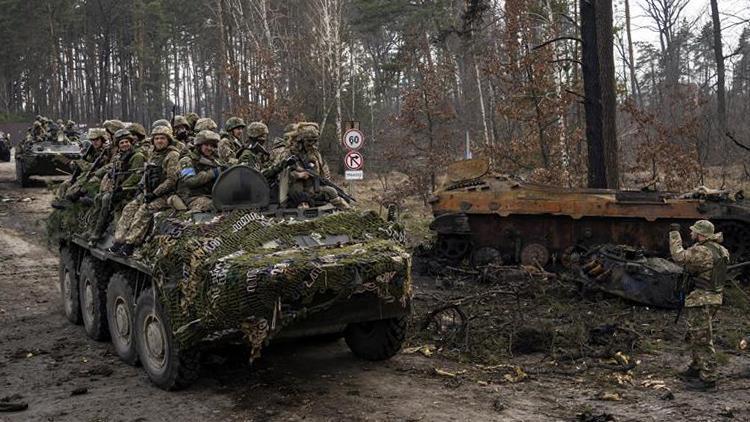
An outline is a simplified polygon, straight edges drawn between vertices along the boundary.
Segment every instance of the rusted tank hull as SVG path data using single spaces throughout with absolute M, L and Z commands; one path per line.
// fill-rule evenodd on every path
M 524 184 L 500 177 L 486 177 L 440 191 L 431 201 L 435 218 L 430 228 L 438 234 L 438 251 L 447 258 L 456 260 L 477 255 L 500 257 L 504 262 L 548 265 L 562 262 L 579 247 L 586 247 L 606 243 L 637 245 L 660 255 L 668 255 L 668 231 L 671 223 L 681 223 L 683 239 L 689 240 L 689 225 L 700 219 L 709 219 L 724 233 L 725 243 L 737 260 L 750 260 L 750 207 L 733 200 L 710 200 L 703 198 L 684 198 L 672 193 L 602 190 L 575 190 L 545 186 Z

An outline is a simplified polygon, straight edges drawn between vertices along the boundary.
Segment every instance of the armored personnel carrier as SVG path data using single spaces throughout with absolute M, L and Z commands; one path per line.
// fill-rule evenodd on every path
M 0 161 L 9 162 L 11 157 L 11 150 L 12 146 L 11 146 L 9 138 L 4 132 L 0 131 Z
M 23 187 L 28 187 L 30 176 L 49 176 L 66 175 L 65 169 L 59 168 L 64 166 L 54 159 L 59 153 L 69 159 L 77 159 L 81 158 L 81 148 L 79 144 L 75 142 L 66 144 L 53 141 L 44 141 L 42 142 L 23 142 L 17 145 L 15 154 L 16 168 L 16 180 Z
M 491 174 L 487 160 L 467 160 L 450 166 L 445 187 L 439 190 L 431 200 L 434 217 L 431 228 L 437 235 L 437 253 L 445 259 L 453 261 L 468 259 L 477 264 L 500 260 L 504 262 L 543 266 L 566 265 L 583 250 L 599 244 L 620 244 L 637 246 L 663 257 L 668 254 L 667 234 L 671 223 L 681 223 L 684 239 L 689 239 L 688 227 L 696 220 L 709 218 L 724 235 L 724 245 L 731 251 L 734 262 L 750 261 L 750 208 L 740 193 L 734 194 L 702 188 L 685 194 L 662 192 L 592 189 L 570 189 L 526 183 L 511 177 Z
M 286 210 L 270 203 L 269 187 L 263 175 L 245 166 L 235 166 L 221 174 L 213 188 L 214 213 L 191 213 L 168 211 L 157 214 L 146 242 L 129 258 L 107 252 L 112 240 L 110 234 L 94 246 L 82 235 L 95 217 L 93 209 L 77 205 L 53 212 L 48 221 L 48 238 L 60 251 L 59 279 L 65 316 L 73 323 L 82 323 L 88 336 L 97 340 L 111 340 L 120 358 L 129 365 L 140 362 L 154 384 L 166 390 L 187 386 L 197 375 L 200 351 L 208 343 L 241 336 L 249 345 L 251 358 L 258 356 L 264 345 L 277 338 L 341 333 L 354 355 L 369 360 L 384 360 L 396 355 L 404 339 L 411 298 L 411 256 L 398 240 L 403 234 L 397 222 L 385 221 L 372 212 L 337 212 L 330 206 Z

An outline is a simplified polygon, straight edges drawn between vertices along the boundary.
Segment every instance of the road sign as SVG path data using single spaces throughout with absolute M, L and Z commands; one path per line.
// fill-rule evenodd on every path
M 360 130 L 354 129 L 350 129 L 345 132 L 343 139 L 343 143 L 346 148 L 352 150 L 357 150 L 363 146 L 364 140 L 364 134 Z
M 360 152 L 354 151 L 349 151 L 344 158 L 344 162 L 347 169 L 352 170 L 361 170 L 364 164 L 364 160 L 363 156 Z
M 345 173 L 345 180 L 363 180 L 363 171 L 361 170 L 346 170 Z

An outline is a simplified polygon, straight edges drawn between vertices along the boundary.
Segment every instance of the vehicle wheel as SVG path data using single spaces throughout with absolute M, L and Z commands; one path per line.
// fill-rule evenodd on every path
M 345 331 L 344 337 L 347 344 L 355 356 L 368 360 L 375 361 L 385 360 L 391 358 L 400 350 L 406 335 L 407 320 L 405 316 L 401 318 L 395 318 L 351 324 L 348 325 Z
M 75 262 L 73 258 L 72 252 L 67 246 L 60 249 L 60 258 L 59 279 L 63 309 L 68 320 L 74 324 L 81 325 L 81 310 L 79 298 L 78 279 L 75 268 Z
M 17 160 L 15 164 L 16 166 L 16 179 L 19 184 L 23 187 L 29 187 L 29 179 L 25 172 L 25 167 L 23 161 L 19 161 Z
M 112 343 L 117 353 L 121 360 L 130 365 L 136 365 L 138 361 L 138 357 L 135 343 L 134 328 L 134 324 L 135 301 L 133 289 L 126 274 L 118 272 L 113 275 L 109 282 L 106 293 L 106 312 L 108 323 L 108 327 Z
M 135 317 L 135 328 L 136 346 L 140 361 L 152 382 L 162 389 L 169 390 L 174 390 L 186 387 L 197 378 L 199 362 L 197 352 L 192 350 L 180 350 L 174 337 L 170 319 L 163 307 L 155 297 L 153 288 L 148 288 L 141 293 L 136 304 Z
M 106 315 L 106 287 L 108 283 L 108 274 L 102 262 L 90 256 L 88 256 L 83 259 L 80 270 L 79 277 L 79 284 L 80 300 L 83 324 L 87 335 L 94 340 L 101 341 L 107 340 L 109 336 Z
M 6 147 L 0 147 L 0 161 L 7 162 L 11 161 L 10 160 L 10 149 Z

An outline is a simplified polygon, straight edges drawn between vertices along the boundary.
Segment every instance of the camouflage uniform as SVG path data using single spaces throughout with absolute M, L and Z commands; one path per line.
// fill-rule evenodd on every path
M 178 189 L 178 193 L 185 204 L 193 211 L 206 211 L 210 209 L 212 205 L 212 201 L 211 196 L 214 183 L 222 171 L 222 164 L 213 157 L 204 156 L 200 150 L 201 145 L 208 144 L 216 145 L 220 139 L 216 133 L 209 131 L 202 131 L 196 136 L 195 143 L 195 150 L 191 151 L 189 155 L 181 158 L 180 163 L 181 168 Z
M 238 128 L 243 128 L 246 126 L 243 120 L 238 117 L 232 117 L 227 120 L 224 129 L 227 134 L 222 137 L 218 144 L 218 148 L 217 152 L 218 158 L 224 162 L 231 164 L 237 164 L 237 155 L 243 147 L 242 141 L 233 135 L 232 130 Z
M 269 132 L 267 126 L 261 122 L 252 122 L 247 128 L 248 140 L 247 144 L 238 152 L 237 158 L 239 163 L 247 165 L 259 171 L 261 171 L 268 167 L 271 163 L 270 153 L 264 147 Z
M 88 194 L 93 197 L 98 192 L 100 181 L 92 167 L 98 158 L 99 160 L 98 168 L 110 160 L 109 154 L 110 150 L 105 146 L 106 138 L 106 131 L 102 128 L 91 128 L 88 132 L 88 139 L 92 140 L 102 138 L 102 144 L 99 149 L 95 148 L 93 144 L 85 151 L 81 159 L 70 160 L 61 155 L 55 156 L 56 160 L 68 166 L 71 171 L 78 174 L 75 181 L 67 180 L 60 184 L 57 191 L 57 199 L 60 200 L 67 198 L 77 201 L 77 197 Z
M 160 169 L 158 180 L 147 183 L 156 185 L 152 191 L 138 197 L 126 205 L 117 224 L 115 235 L 115 244 L 113 251 L 120 252 L 133 247 L 141 244 L 145 238 L 153 213 L 168 207 L 168 197 L 174 192 L 179 176 L 179 153 L 173 144 L 173 140 L 170 129 L 166 127 L 155 127 L 151 134 L 152 138 L 156 135 L 166 135 L 171 144 L 162 150 L 154 150 L 148 164 Z
M 117 143 L 126 138 L 131 140 L 131 147 L 127 152 L 120 151 L 109 165 L 97 171 L 97 176 L 102 179 L 102 186 L 95 200 L 95 205 L 97 209 L 97 220 L 91 232 L 92 241 L 98 239 L 106 228 L 113 212 L 117 215 L 122 204 L 133 199 L 138 188 L 145 160 L 143 154 L 134 146 L 136 138 L 129 131 L 122 129 L 115 133 L 115 138 Z M 105 189 L 105 177 L 109 188 Z
M 729 252 L 718 243 L 722 238 L 721 233 L 713 234 L 714 229 L 712 224 L 704 219 L 691 226 L 691 231 L 706 237 L 687 249 L 683 249 L 682 239 L 679 231 L 670 231 L 670 250 L 673 260 L 677 263 L 682 265 L 695 282 L 696 288 L 688 294 L 685 300 L 686 323 L 688 332 L 686 339 L 693 359 L 687 372 L 698 375 L 701 381 L 711 384 L 717 381 L 715 352 L 713 338 L 716 314 L 722 302 L 722 292 L 723 288 L 722 284 L 715 285 L 711 282 L 715 265 L 722 257 L 728 261 Z
M 298 164 L 291 168 L 288 192 L 289 198 L 310 198 L 302 202 L 323 202 L 332 204 L 341 209 L 349 208 L 348 203 L 340 197 L 335 189 L 331 187 L 319 185 L 315 179 L 304 168 L 308 168 L 326 179 L 330 179 L 330 171 L 327 164 L 316 146 L 319 135 L 317 128 L 311 125 L 299 129 L 292 145 L 291 152 L 299 158 Z

